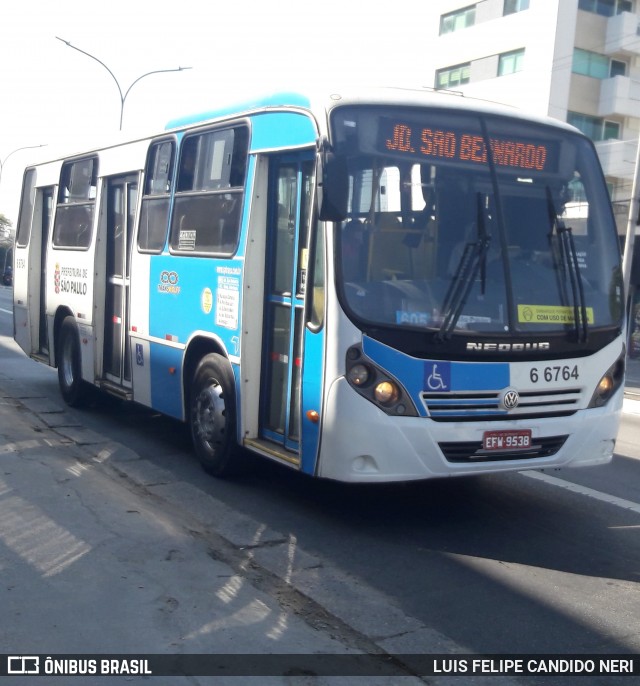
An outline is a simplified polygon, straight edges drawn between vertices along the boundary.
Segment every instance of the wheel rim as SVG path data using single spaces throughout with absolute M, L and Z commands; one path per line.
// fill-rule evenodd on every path
M 210 451 L 216 452 L 223 440 L 226 425 L 225 408 L 225 403 L 223 395 L 223 388 L 217 380 L 211 379 L 206 387 L 202 389 L 196 398 L 194 410 L 194 423 L 195 433 L 202 442 L 207 445 Z

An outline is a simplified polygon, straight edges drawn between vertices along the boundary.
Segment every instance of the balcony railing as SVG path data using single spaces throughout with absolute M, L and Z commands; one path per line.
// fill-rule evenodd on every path
M 620 76 L 616 76 L 611 78 L 602 80 L 600 86 L 600 95 L 598 107 L 598 115 L 602 117 L 614 115 L 633 117 L 640 117 L 640 81 L 635 80 L 628 77 Z
M 631 180 L 634 174 L 636 155 L 638 140 L 628 140 L 624 141 L 611 139 L 595 143 L 598 154 L 605 176 L 612 178 L 625 178 Z
M 615 16 L 611 17 L 607 20 L 607 26 L 605 44 L 605 52 L 609 55 L 616 54 L 637 55 L 640 51 L 639 18 L 638 14 L 630 12 L 623 12 Z

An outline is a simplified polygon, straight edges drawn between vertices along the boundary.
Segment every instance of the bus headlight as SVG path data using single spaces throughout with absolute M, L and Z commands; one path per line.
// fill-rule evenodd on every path
M 605 375 L 600 381 L 596 389 L 596 394 L 602 397 L 609 397 L 614 386 L 614 382 L 610 375 Z
M 360 395 L 373 403 L 384 412 L 389 415 L 400 416 L 419 416 L 412 400 L 401 384 L 387 373 L 375 365 L 364 354 L 359 346 L 353 346 L 347 351 L 346 360 L 346 372 L 345 376 L 350 386 Z
M 625 359 L 626 352 L 624 350 L 623 353 L 618 359 L 607 371 L 602 377 L 598 383 L 588 406 L 590 408 L 600 407 L 606 404 L 618 389 L 624 381 Z
M 374 395 L 377 401 L 382 404 L 385 405 L 396 402 L 399 396 L 399 390 L 393 382 L 389 381 L 383 381 L 375 386 Z

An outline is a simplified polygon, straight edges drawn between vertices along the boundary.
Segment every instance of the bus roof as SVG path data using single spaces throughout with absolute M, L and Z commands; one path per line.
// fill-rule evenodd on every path
M 183 128 L 191 125 L 241 113 L 248 113 L 253 111 L 278 107 L 299 107 L 308 109 L 312 106 L 309 98 L 299 92 L 278 92 L 240 103 L 232 104 L 217 109 L 180 117 L 169 121 L 166 126 L 166 130 Z
M 299 91 L 282 91 L 264 95 L 247 101 L 226 105 L 218 108 L 173 119 L 165 126 L 164 131 L 180 131 L 196 125 L 209 123 L 236 116 L 248 116 L 265 111 L 289 109 L 307 112 L 313 116 L 322 134 L 327 134 L 328 115 L 333 108 L 348 105 L 379 105 L 440 108 L 505 116 L 529 122 L 545 124 L 583 135 L 574 127 L 560 120 L 541 115 L 533 115 L 518 108 L 495 102 L 465 96 L 460 92 L 424 88 L 416 89 L 397 87 L 349 87 L 344 89 L 303 92 Z M 93 152 L 118 151 L 126 148 L 133 151 L 135 145 L 147 145 L 151 139 L 163 134 L 158 130 L 129 139 L 123 138 L 122 131 L 110 136 L 93 148 L 84 146 L 71 152 L 54 154 L 51 158 L 27 166 L 36 167 L 73 158 Z
M 415 107 L 435 107 L 506 116 L 533 122 L 554 126 L 574 132 L 578 131 L 573 126 L 545 115 L 534 115 L 518 108 L 501 103 L 466 96 L 461 92 L 423 88 L 417 89 L 398 87 L 370 87 L 364 88 L 348 87 L 340 90 L 311 91 L 307 93 L 296 91 L 285 91 L 268 94 L 246 101 L 228 105 L 220 108 L 173 119 L 167 123 L 165 130 L 178 129 L 234 115 L 253 113 L 274 108 L 293 108 L 310 110 L 315 114 L 317 119 L 323 119 L 329 111 L 335 107 L 351 104 L 382 104 Z

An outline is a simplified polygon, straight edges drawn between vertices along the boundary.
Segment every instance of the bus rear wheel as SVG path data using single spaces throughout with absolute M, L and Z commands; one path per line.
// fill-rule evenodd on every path
M 190 427 L 194 448 L 204 470 L 217 477 L 229 476 L 238 470 L 238 452 L 235 437 L 235 390 L 233 373 L 226 359 L 218 354 L 212 353 L 205 356 L 199 363 L 195 371 L 191 385 L 190 404 Z
M 57 341 L 57 360 L 59 387 L 64 400 L 69 406 L 78 407 L 86 401 L 89 387 L 83 380 L 81 376 L 81 359 L 79 335 L 76 323 L 72 316 L 66 316 L 62 323 Z

